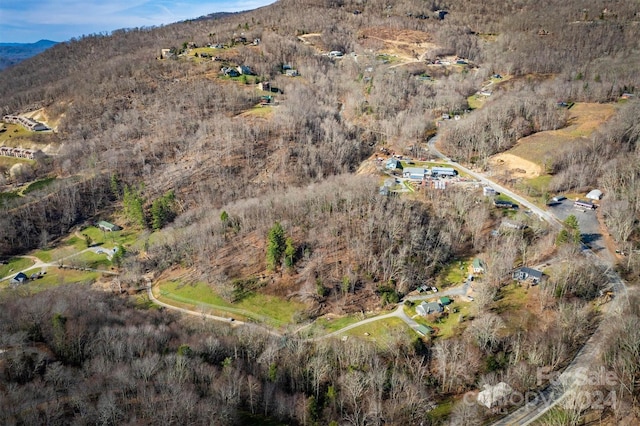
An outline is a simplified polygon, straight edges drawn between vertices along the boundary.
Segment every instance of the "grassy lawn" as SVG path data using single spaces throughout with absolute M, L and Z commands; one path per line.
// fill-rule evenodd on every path
M 384 346 L 398 340 L 398 339 L 407 341 L 413 338 L 415 334 L 401 319 L 393 317 L 394 318 L 387 318 L 360 326 L 347 331 L 343 334 L 376 342 L 379 345 Z
M 35 164 L 35 160 L 26 159 L 20 158 L 8 157 L 0 156 L 0 166 L 6 167 L 9 168 L 16 164 L 21 163 Z M 1 143 L 0 143 L 1 146 L 3 144 Z
M 24 141 L 29 139 L 32 133 L 21 126 L 17 124 L 6 123 L 5 125 L 7 129 L 5 132 L 0 133 L 0 145 L 10 146 L 14 147 L 20 145 L 20 139 Z
M 450 310 L 448 316 L 439 320 L 439 322 L 434 322 L 431 326 L 438 329 L 436 336 L 446 339 L 460 334 L 465 327 L 463 324 L 464 320 L 469 317 L 471 309 L 470 303 L 464 303 L 456 302 L 449 305 Z M 454 313 L 455 309 L 458 312 Z
M 569 149 L 574 145 L 584 143 L 584 138 L 589 136 L 615 114 L 615 106 L 611 104 L 577 103 L 568 112 L 567 127 L 556 130 L 539 132 L 519 140 L 517 144 L 507 152 L 527 160 L 543 166 L 558 155 L 559 151 Z
M 22 193 L 27 194 L 34 191 L 42 189 L 54 182 L 56 179 L 56 177 L 49 177 L 43 179 L 37 180 L 31 183 L 23 189 Z
M 517 283 L 513 283 L 505 286 L 500 289 L 498 305 L 497 311 L 518 311 L 524 308 L 528 294 L 526 287 Z
M 439 319 L 426 318 L 416 315 L 415 307 L 421 302 L 417 302 L 411 307 L 404 306 L 404 310 L 406 314 L 414 319 L 418 323 L 432 328 L 436 330 L 435 334 L 431 336 L 446 339 L 460 334 L 464 328 L 463 322 L 469 318 L 471 311 L 471 304 L 466 302 L 454 302 L 448 305 L 449 311 Z
M 75 235 L 68 237 L 55 247 L 37 250 L 30 254 L 45 262 L 51 262 L 72 256 L 78 252 L 87 248 L 85 240 Z
M 199 308 L 211 308 L 218 311 L 229 312 L 278 326 L 293 323 L 295 314 L 305 308 L 303 304 L 284 300 L 276 297 L 254 293 L 250 294 L 238 303 L 229 303 L 214 292 L 210 286 L 202 282 L 193 285 L 189 284 L 184 285 L 178 281 L 169 281 L 160 284 L 160 295 L 166 298 L 184 303 Z
M 69 259 L 69 263 L 77 264 L 79 266 L 86 267 L 94 269 L 108 269 L 111 265 L 111 261 L 107 258 L 106 254 L 97 254 L 91 251 L 86 251 L 75 256 Z
M 312 329 L 319 332 L 313 334 L 324 335 L 341 329 L 347 326 L 355 323 L 365 318 L 360 314 L 356 315 L 351 315 L 338 318 L 327 318 L 325 317 L 317 319 L 314 323 Z
M 473 94 L 467 98 L 467 101 L 470 109 L 475 110 L 475 109 L 479 109 L 484 105 L 487 98 L 486 96 L 482 96 L 475 94 Z
M 39 279 L 34 280 L 22 285 L 17 288 L 27 288 L 32 292 L 39 292 L 51 287 L 66 284 L 89 283 L 94 282 L 100 275 L 100 273 L 71 270 L 62 270 L 55 268 L 48 268 L 46 275 Z M 25 272 L 28 276 L 34 273 L 40 272 L 40 268 L 35 268 Z M 6 281 L 0 284 L 0 288 L 5 288 L 10 284 Z
M 451 413 L 454 401 L 452 398 L 449 398 L 440 402 L 435 408 L 427 413 L 427 417 L 436 425 L 441 424 L 448 424 L 448 419 Z
M 118 245 L 122 245 L 126 247 L 134 244 L 140 235 L 140 232 L 134 229 L 124 229 L 120 231 L 110 232 L 105 232 L 94 226 L 90 226 L 81 230 L 80 234 L 89 236 L 93 245 L 105 245 L 107 249 Z
M 549 185 L 553 177 L 550 175 L 541 175 L 531 179 L 525 179 L 518 185 L 517 190 L 522 193 L 530 197 L 536 198 L 540 204 L 545 204 L 547 200 L 543 198 L 548 192 Z
M 467 258 L 465 259 L 457 259 L 447 264 L 437 278 L 437 285 L 443 288 L 464 283 L 469 274 L 469 265 L 473 260 L 473 258 Z
M 31 259 L 25 258 L 12 258 L 8 260 L 7 264 L 0 264 L 0 278 L 4 277 L 13 273 L 26 269 L 34 263 Z
M 257 117 L 267 118 L 273 114 L 273 107 L 271 106 L 265 106 L 257 105 L 252 108 L 253 109 L 248 110 L 243 113 L 245 115 L 249 115 Z

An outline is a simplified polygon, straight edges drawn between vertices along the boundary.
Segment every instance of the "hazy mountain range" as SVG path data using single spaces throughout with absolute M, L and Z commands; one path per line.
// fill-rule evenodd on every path
M 0 43 L 0 71 L 6 68 L 38 54 L 57 44 L 57 42 L 49 40 L 40 40 L 35 43 Z

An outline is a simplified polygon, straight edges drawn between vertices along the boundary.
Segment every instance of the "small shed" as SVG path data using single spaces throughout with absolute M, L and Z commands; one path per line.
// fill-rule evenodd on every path
M 423 336 L 429 335 L 433 333 L 433 329 L 430 327 L 423 325 L 418 325 L 418 327 L 416 329 L 417 333 L 418 333 Z
M 603 194 L 601 190 L 597 189 L 592 189 L 586 196 L 586 198 L 592 200 L 599 200 L 602 198 Z
M 439 299 L 439 303 L 443 306 L 446 306 L 452 303 L 452 301 L 449 297 L 445 296 L 444 296 Z

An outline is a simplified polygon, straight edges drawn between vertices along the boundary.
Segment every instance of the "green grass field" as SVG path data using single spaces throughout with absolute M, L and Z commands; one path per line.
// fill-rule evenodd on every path
M 438 276 L 437 281 L 437 285 L 443 288 L 446 288 L 455 285 L 463 284 L 469 274 L 469 270 L 468 268 L 473 259 L 471 258 L 467 258 L 465 259 L 457 259 L 452 261 L 446 265 Z
M 387 318 L 360 326 L 352 329 L 345 332 L 344 335 L 366 340 L 373 341 L 380 346 L 384 347 L 398 340 L 404 341 L 408 341 L 417 335 L 400 319 L 394 317 L 392 318 Z
M 35 164 L 35 160 L 26 159 L 0 156 L 0 166 L 9 168 L 16 164 L 20 163 Z
M 25 258 L 12 258 L 8 260 L 7 264 L 0 264 L 0 279 L 6 276 L 25 269 L 32 265 L 34 263 L 31 259 Z
M 467 302 L 453 302 L 448 306 L 449 310 L 447 314 L 436 320 L 432 320 L 432 318 L 426 318 L 416 315 L 415 307 L 421 302 L 417 302 L 411 307 L 404 306 L 405 313 L 414 319 L 417 323 L 428 326 L 436 330 L 436 333 L 431 337 L 434 337 L 446 339 L 460 334 L 464 327 L 463 322 L 470 317 L 471 310 L 471 305 Z
M 11 124 L 7 123 L 5 125 L 7 129 L 5 132 L 0 133 L 0 145 L 10 146 L 14 147 L 19 146 L 22 141 L 28 140 L 33 133 L 25 129 L 21 126 L 16 124 Z
M 100 275 L 100 273 L 94 272 L 89 272 L 73 270 L 53 268 L 48 268 L 47 272 L 42 278 L 31 281 L 25 284 L 20 285 L 17 289 L 25 288 L 32 292 L 37 292 L 60 285 L 68 284 L 91 283 L 95 281 Z M 34 273 L 41 272 L 40 268 L 34 268 L 24 272 L 29 276 Z M 0 284 L 0 288 L 6 288 L 10 285 L 8 281 L 4 281 Z
M 23 189 L 22 193 L 25 194 L 42 189 L 53 183 L 56 179 L 56 177 L 47 177 L 49 178 L 44 178 L 33 182 L 28 185 Z
M 229 303 L 214 292 L 208 284 L 201 282 L 194 284 L 183 284 L 178 281 L 170 281 L 159 284 L 160 295 L 166 298 L 187 304 L 199 309 L 209 309 L 237 314 L 276 326 L 280 326 L 293 323 L 295 314 L 303 310 L 306 305 L 296 302 L 288 301 L 272 296 L 254 293 L 247 296 L 237 303 Z
M 343 328 L 347 326 L 355 323 L 366 318 L 361 314 L 357 314 L 353 315 L 344 316 L 339 318 L 331 318 L 323 317 L 316 320 L 311 328 L 314 332 L 313 334 L 320 335 L 328 334 L 334 332 Z

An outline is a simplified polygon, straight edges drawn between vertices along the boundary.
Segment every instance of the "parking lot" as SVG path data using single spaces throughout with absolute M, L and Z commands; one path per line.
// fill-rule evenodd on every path
M 591 247 L 594 252 L 598 252 L 602 250 L 606 250 L 605 243 L 602 237 L 599 224 L 595 210 L 576 209 L 574 206 L 574 200 L 569 199 L 565 199 L 559 202 L 549 204 L 549 208 L 552 213 L 562 221 L 566 220 L 568 216 L 573 215 L 578 219 L 580 232 L 584 243 Z

